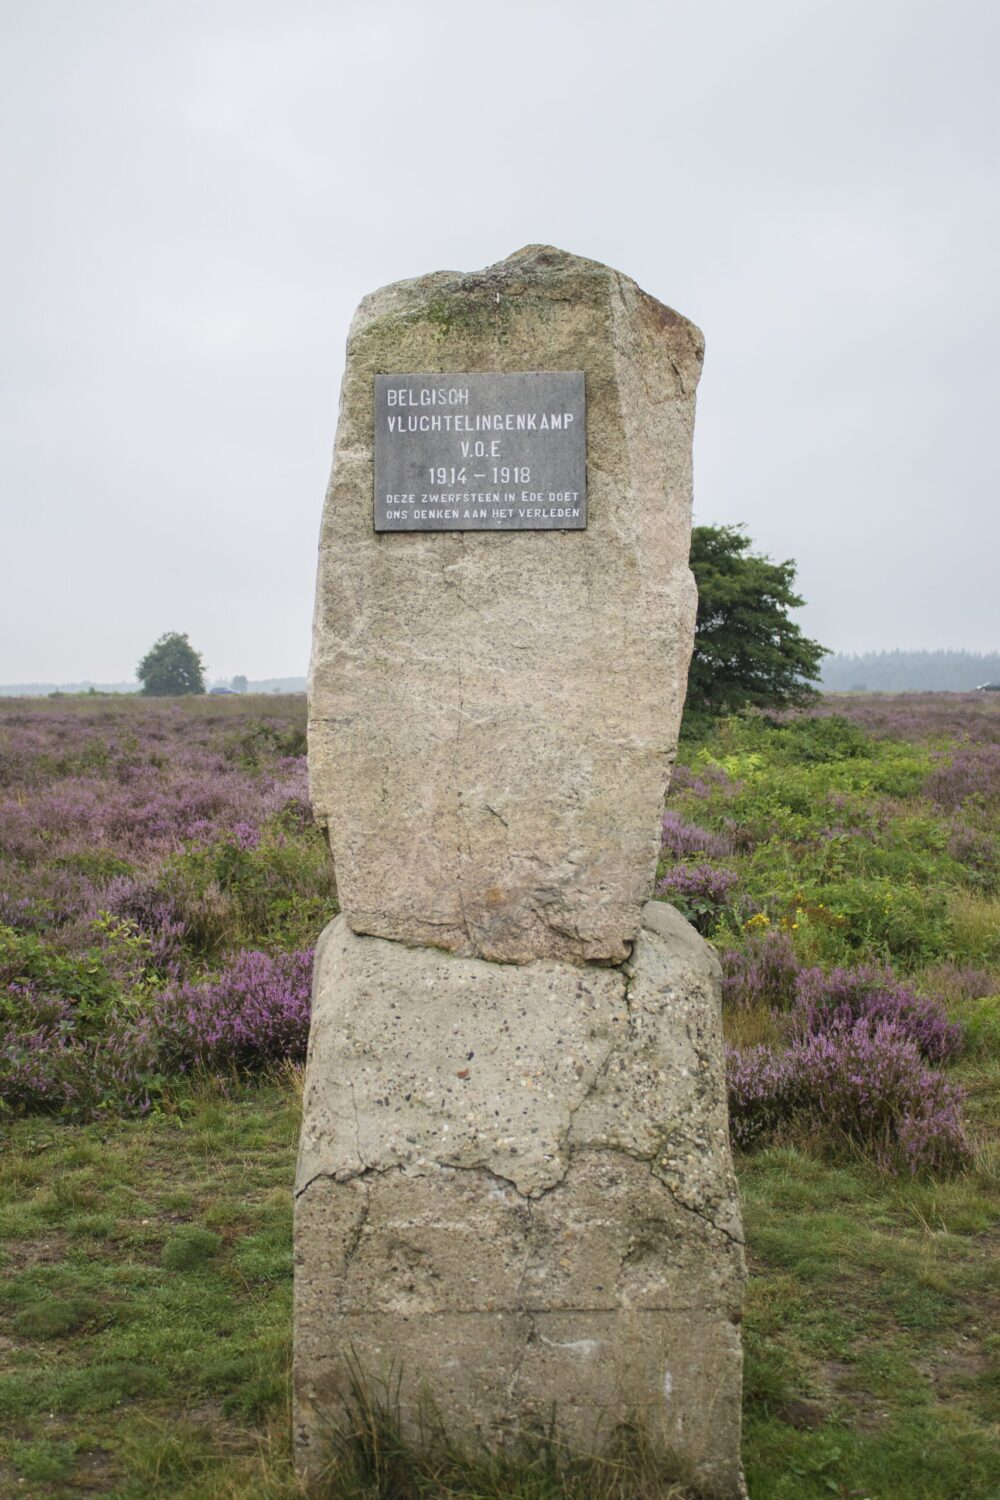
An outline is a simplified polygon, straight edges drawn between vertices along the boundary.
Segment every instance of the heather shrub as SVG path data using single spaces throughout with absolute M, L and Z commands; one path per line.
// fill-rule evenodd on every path
M 728 838 L 687 822 L 670 808 L 664 814 L 661 821 L 661 857 L 667 855 L 680 859 L 699 853 L 718 858 L 732 854 L 732 842 Z
M 0 879 L 5 883 L 0 893 L 0 920 L 3 924 L 21 931 L 31 931 L 52 935 L 70 928 L 94 908 L 95 885 L 79 872 L 57 865 L 11 859 L 5 864 L 0 842 Z
M 28 984 L 9 984 L 0 993 L 0 1106 L 11 1113 L 44 1111 L 88 1118 L 106 1107 L 129 1111 L 148 1109 L 169 1075 L 204 1068 L 216 1070 L 253 1069 L 276 1059 L 301 1059 L 305 1056 L 309 1021 L 312 957 L 309 951 L 272 956 L 259 952 L 239 952 L 219 973 L 199 983 L 175 982 L 148 994 L 142 1009 L 123 1001 L 104 1013 L 100 1028 L 81 1025 L 78 1005 Z
M 256 705 L 255 724 L 246 729 L 246 708 L 235 702 L 22 704 L 4 699 L 0 708 L 0 1109 L 87 1118 L 106 1110 L 142 1110 L 154 1105 L 166 1082 L 165 1069 L 190 1068 L 209 1057 L 216 1066 L 252 1066 L 263 1057 L 301 1050 L 305 1026 L 289 1012 L 289 989 L 276 982 L 258 1000 L 274 1014 L 253 1016 L 254 985 L 240 975 L 254 960 L 225 959 L 233 947 L 304 947 L 312 943 L 333 909 L 325 848 L 309 812 L 304 756 L 304 704 Z M 185 979 L 208 954 L 223 967 L 206 994 L 195 996 Z M 209 1030 L 211 1006 L 225 1003 L 224 1026 Z M 171 1004 L 183 992 L 191 1013 L 186 1021 Z M 233 754 L 233 735 L 250 739 Z
M 960 1114 L 963 1091 L 935 1070 L 924 1065 L 916 1043 L 895 1021 L 863 1019 L 844 1024 L 836 1024 L 793 1045 L 792 1060 L 808 1090 L 810 1111 L 816 1121 L 871 1149 L 876 1158 L 888 1166 L 900 1162 L 911 1171 L 959 1164 L 969 1150 Z
M 934 994 L 948 1004 L 994 996 L 1000 993 L 1000 971 L 969 964 L 960 964 L 950 961 L 944 961 L 927 968 L 921 976 L 921 989 Z
M 186 933 L 183 917 L 177 905 L 161 887 L 154 875 L 122 876 L 111 881 L 103 890 L 101 911 L 94 914 L 98 921 L 103 914 L 131 927 L 145 943 L 148 966 L 163 978 L 175 972 L 181 959 Z
M 697 800 L 723 799 L 738 792 L 740 788 L 717 762 L 706 756 L 698 759 L 693 767 L 679 762 L 672 769 L 670 781 L 670 796 L 675 797 L 687 794 Z
M 1000 752 L 1000 705 L 937 699 L 909 703 L 838 700 L 835 711 L 743 716 L 715 728 L 674 771 L 663 833 L 657 894 L 672 901 L 704 933 L 721 942 L 727 1027 L 745 1043 L 729 1053 L 735 1136 L 747 1144 L 789 1130 L 851 1140 L 880 1159 L 914 1165 L 959 1159 L 958 1101 L 930 1066 L 956 1056 L 961 1020 L 971 1056 L 986 1058 L 997 1044 L 996 962 L 1000 959 L 1000 904 L 997 900 L 994 755 Z M 304 1054 L 308 1022 L 310 947 L 335 908 L 325 843 L 312 821 L 306 786 L 303 704 L 204 700 L 0 706 L 0 1107 L 81 1117 L 154 1107 L 170 1080 L 198 1069 L 247 1071 Z M 881 1116 L 871 1090 L 888 1100 Z
M 727 908 L 730 894 L 738 883 L 740 876 L 734 871 L 701 864 L 695 866 L 677 865 L 665 871 L 656 888 L 657 895 L 670 902 L 703 934 L 710 932 Z
M 217 974 L 201 982 L 171 985 L 155 998 L 149 1016 L 151 1032 L 163 1067 L 168 1070 L 200 1068 L 252 1068 L 274 1059 L 304 1058 L 308 1037 L 311 992 L 312 952 L 304 951 L 273 955 L 253 951 L 237 953 Z
M 818 968 L 804 969 L 797 975 L 792 1023 L 797 1032 L 805 1037 L 843 1031 L 862 1020 L 874 1027 L 886 1022 L 914 1042 L 925 1059 L 940 1063 L 955 1057 L 962 1047 L 962 1027 L 949 1021 L 943 1006 L 935 999 L 919 995 L 884 966 L 864 965 L 849 969 L 838 968 L 827 974 Z
M 960 739 L 986 743 L 1000 741 L 1000 716 L 994 695 L 972 692 L 938 692 L 851 695 L 837 693 L 836 698 L 803 711 L 802 717 L 818 718 L 834 714 L 860 726 L 870 738 L 922 742 Z
M 768 1044 L 749 1048 L 726 1047 L 726 1076 L 730 1135 L 734 1146 L 749 1151 L 793 1118 L 801 1087 L 790 1053 Z
M 62 868 L 78 874 L 93 885 L 102 884 L 117 877 L 130 875 L 133 866 L 113 850 L 98 848 L 73 849 L 54 857 L 53 864 L 56 869 Z
M 790 1009 L 796 997 L 796 981 L 801 968 L 790 933 L 780 930 L 766 930 L 750 937 L 744 947 L 723 950 L 720 955 L 723 972 L 722 994 L 724 1008 L 747 1009 L 764 1005 L 783 1011 Z
M 831 1024 L 828 1030 L 799 1037 L 783 1052 L 766 1046 L 742 1051 L 733 1048 L 727 1056 L 727 1083 L 733 1143 L 745 1149 L 780 1131 L 820 1130 L 852 1142 L 884 1166 L 914 1172 L 960 1165 L 970 1152 L 961 1117 L 962 1091 L 923 1061 L 916 1043 L 894 1021 L 862 1019 Z
M 8 983 L 0 991 L 0 1099 L 4 1108 L 12 1112 L 63 1104 L 64 1098 L 65 1054 L 73 1035 L 73 1008 L 67 1000 L 36 989 L 30 982 Z
M 924 789 L 927 796 L 944 808 L 953 809 L 972 803 L 988 805 L 1000 798 L 1000 743 L 970 744 L 940 757 L 938 764 L 926 779 Z
M 915 1042 L 924 1058 L 939 1063 L 955 1058 L 962 1049 L 962 1027 L 949 1019 L 941 1000 L 917 992 L 897 977 L 887 965 L 862 965 L 825 971 L 817 966 L 803 967 L 789 931 L 766 930 L 752 934 L 743 947 L 724 950 L 720 955 L 723 971 L 723 1005 L 728 1009 L 741 1010 L 765 1007 L 787 1015 L 786 1030 L 790 1036 L 817 1035 L 864 1019 L 873 1024 L 889 1020 Z
M 0 1012 L 0 1113 L 48 1112 L 71 1118 L 89 1118 L 107 1108 L 129 1111 L 147 1109 L 163 1083 L 146 1027 L 116 1009 L 105 1013 L 101 1029 L 81 1030 L 77 1010 L 70 1002 L 28 987 L 7 986 Z
M 743 947 L 722 952 L 724 1006 L 740 1014 L 770 1011 L 782 1042 L 727 1048 L 727 1077 L 733 1142 L 745 1149 L 782 1132 L 819 1132 L 852 1142 L 884 1165 L 913 1172 L 959 1164 L 968 1151 L 961 1119 L 962 1093 L 928 1064 L 950 1062 L 964 1046 L 964 1027 L 950 1020 L 940 1000 L 918 993 L 883 964 L 830 970 L 803 966 L 789 931 L 752 931 Z
M 947 852 L 953 860 L 964 867 L 966 877 L 970 882 L 988 891 L 995 890 L 1000 880 L 998 868 L 998 853 L 995 839 L 981 830 L 966 823 L 956 821 L 952 823 L 947 845 Z

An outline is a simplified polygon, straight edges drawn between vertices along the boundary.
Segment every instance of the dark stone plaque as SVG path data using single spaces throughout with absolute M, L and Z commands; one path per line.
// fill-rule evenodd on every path
M 545 372 L 381 375 L 375 377 L 375 472 L 374 527 L 376 531 L 428 531 L 578 529 L 586 528 L 586 417 L 584 372 Z

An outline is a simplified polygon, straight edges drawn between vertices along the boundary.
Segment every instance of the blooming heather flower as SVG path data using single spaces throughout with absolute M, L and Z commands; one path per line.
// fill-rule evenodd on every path
M 661 842 L 663 852 L 676 858 L 680 858 L 699 853 L 714 857 L 725 857 L 733 852 L 731 840 L 722 835 L 714 833 L 687 822 L 669 808 L 663 815 L 661 822 Z
M 723 1002 L 726 1007 L 738 1009 L 764 1005 L 783 1011 L 789 1009 L 794 1002 L 800 965 L 790 936 L 784 931 L 768 931 L 752 937 L 744 947 L 725 950 L 720 955 L 723 971 Z
M 837 1131 L 866 1149 L 886 1166 L 901 1165 L 910 1172 L 959 1164 L 968 1154 L 969 1146 L 961 1116 L 962 1090 L 923 1062 L 916 1044 L 894 1021 L 864 1019 L 833 1024 L 829 1030 L 801 1037 L 785 1050 L 764 1046 L 747 1049 L 727 1049 L 727 1080 L 732 1138 L 737 1145 L 747 1149 L 783 1125 L 801 1123 Z
M 802 969 L 795 981 L 796 998 L 792 1018 L 793 1025 L 804 1037 L 820 1035 L 863 1021 L 873 1025 L 889 1023 L 914 1043 L 924 1058 L 938 1063 L 955 1057 L 961 1049 L 963 1035 L 961 1026 L 949 1021 L 941 1003 L 931 998 L 919 996 L 886 966 L 862 965 L 850 969 L 836 968 L 827 974 L 818 968 Z
M 156 1000 L 151 1013 L 151 1032 L 167 1065 L 200 1066 L 254 1066 L 271 1059 L 304 1057 L 308 1038 L 311 993 L 312 951 L 273 956 L 257 951 L 241 951 L 208 981 L 171 985 Z

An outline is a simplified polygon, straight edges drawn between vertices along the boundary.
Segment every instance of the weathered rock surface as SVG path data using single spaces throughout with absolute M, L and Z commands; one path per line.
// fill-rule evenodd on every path
M 387 288 L 364 300 L 351 329 L 333 473 L 324 514 L 310 687 L 310 771 L 313 805 L 329 835 L 343 912 L 319 943 L 296 1197 L 295 1430 L 299 1467 L 316 1474 L 354 1364 L 369 1381 L 397 1372 L 405 1423 L 426 1391 L 451 1428 L 498 1442 L 555 1411 L 561 1438 L 591 1450 L 622 1421 L 638 1421 L 715 1495 L 742 1496 L 739 1442 L 742 1233 L 728 1144 L 717 961 L 673 908 L 645 901 L 656 863 L 659 814 L 676 743 L 697 603 L 688 564 L 694 399 L 703 353 L 699 331 L 613 270 L 545 247 L 531 247 L 478 274 L 439 274 Z M 588 526 L 585 531 L 374 532 L 373 386 L 375 374 L 581 370 L 586 377 Z
M 349 1348 L 371 1378 L 401 1371 L 403 1414 L 411 1420 L 420 1390 L 428 1391 L 452 1424 L 498 1442 L 555 1405 L 562 1434 L 589 1449 L 619 1421 L 638 1419 L 722 1497 L 742 1495 L 739 1444 L 742 1235 L 727 1134 L 717 961 L 673 908 L 650 902 L 628 966 L 623 971 L 540 960 L 520 966 L 500 965 L 356 935 L 342 916 L 326 930 L 317 954 L 313 1020 L 296 1196 L 295 1440 L 302 1468 L 319 1471 L 325 1430 L 345 1389 Z
M 531 247 L 482 272 L 439 274 L 385 288 L 361 303 L 350 333 L 334 465 L 323 521 L 310 690 L 310 773 L 314 809 L 328 830 L 342 908 L 353 930 L 517 964 L 541 957 L 615 963 L 628 956 L 655 868 L 659 812 L 674 752 L 692 639 L 696 597 L 688 566 L 694 402 L 704 346 L 699 330 L 612 269 L 550 248 Z M 373 377 L 378 372 L 585 370 L 589 518 L 586 532 L 373 533 Z

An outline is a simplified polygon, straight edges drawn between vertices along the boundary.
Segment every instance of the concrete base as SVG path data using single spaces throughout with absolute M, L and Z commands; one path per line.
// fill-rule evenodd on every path
M 705 944 L 670 906 L 650 902 L 630 963 L 618 970 L 552 962 L 500 965 L 353 934 L 341 917 L 326 930 L 317 952 L 313 1017 L 296 1206 L 295 1434 L 299 1468 L 316 1475 L 324 1462 L 324 1436 L 341 1410 L 351 1352 L 369 1378 L 399 1375 L 403 1419 L 412 1419 L 422 1393 L 432 1398 L 451 1428 L 498 1444 L 554 1413 L 562 1439 L 593 1452 L 621 1421 L 638 1421 L 714 1495 L 744 1494 L 740 1457 L 742 1234 L 727 1137 L 717 962 Z

